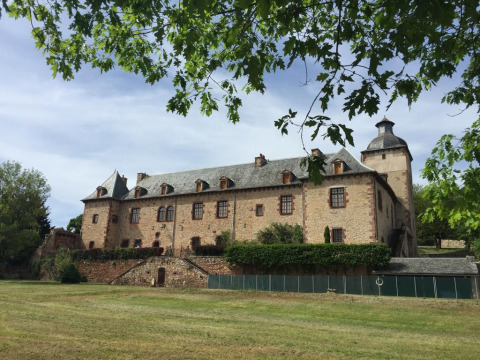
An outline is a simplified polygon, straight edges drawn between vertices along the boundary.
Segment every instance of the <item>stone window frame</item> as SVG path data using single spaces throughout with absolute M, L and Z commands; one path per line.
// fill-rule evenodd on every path
M 288 170 L 284 170 L 282 173 L 282 183 L 286 185 L 288 185 L 292 183 L 293 174 L 289 171 Z
M 192 220 L 202 220 L 203 218 L 204 207 L 203 202 L 196 202 L 192 204 Z
M 134 246 L 132 247 L 137 248 L 141 248 L 142 246 L 142 240 L 140 239 L 135 239 L 134 242 Z
M 92 218 L 92 222 L 93 224 L 97 224 L 99 220 L 99 214 L 93 214 Z
M 291 215 L 293 214 L 294 206 L 294 197 L 291 193 L 287 195 L 281 195 L 279 198 L 279 211 L 280 215 Z
M 346 194 L 345 187 L 331 187 L 329 190 L 329 202 L 330 208 L 345 208 L 346 206 Z
M 166 221 L 166 208 L 163 206 L 162 206 L 158 209 L 157 214 L 157 222 L 162 222 Z
M 216 215 L 217 219 L 221 219 L 228 218 L 228 210 L 229 204 L 228 200 L 219 200 L 218 202 L 217 200 L 216 211 Z
M 172 222 L 174 218 L 174 210 L 175 212 L 174 206 L 170 205 L 166 208 L 166 221 L 168 222 Z
M 140 208 L 133 208 L 131 209 L 130 218 L 130 223 L 133 224 L 138 224 L 140 219 Z
M 343 174 L 344 170 L 344 163 L 342 160 L 338 159 L 333 162 L 333 172 L 335 175 L 342 174 Z
M 255 215 L 258 216 L 263 216 L 264 214 L 264 205 L 262 204 L 256 204 L 255 211 Z
M 345 232 L 343 228 L 337 227 L 333 227 L 331 231 L 331 235 L 332 243 L 344 243 Z M 335 241 L 336 239 L 340 239 L 340 241 Z

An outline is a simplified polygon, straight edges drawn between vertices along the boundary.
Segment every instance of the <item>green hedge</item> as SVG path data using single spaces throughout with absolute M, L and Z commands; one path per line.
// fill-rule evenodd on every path
M 263 266 L 267 268 L 278 267 L 289 265 L 317 265 L 329 268 L 341 266 L 354 267 L 358 266 L 375 267 L 384 267 L 389 263 L 391 255 L 391 249 L 385 244 L 363 244 L 359 245 L 341 244 L 279 244 L 269 245 L 243 244 L 228 246 L 225 251 L 225 258 L 231 264 L 237 264 Z
M 152 256 L 159 256 L 163 254 L 164 249 L 160 247 L 156 248 L 126 248 L 104 249 L 76 250 L 71 251 L 70 254 L 72 260 L 110 260 L 133 259 L 144 259 L 148 258 Z

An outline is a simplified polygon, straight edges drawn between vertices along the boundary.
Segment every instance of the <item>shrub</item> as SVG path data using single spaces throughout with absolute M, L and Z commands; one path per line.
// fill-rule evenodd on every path
M 198 246 L 194 248 L 193 249 L 195 255 L 200 256 L 220 256 L 224 254 L 225 248 L 224 246 L 210 245 L 204 245 L 202 246 Z
M 148 258 L 152 256 L 159 256 L 164 252 L 164 248 L 159 247 L 157 248 L 126 248 L 104 249 L 76 250 L 71 252 L 71 256 L 73 260 L 110 260 L 133 259 L 144 259 Z
M 81 279 L 81 276 L 77 268 L 72 264 L 71 264 L 67 266 L 67 267 L 61 274 L 61 283 L 65 283 L 72 284 L 80 283 Z
M 478 260 L 480 257 L 480 238 L 476 238 L 478 239 L 475 239 L 472 245 L 472 249 L 474 253 Z
M 264 244 L 299 244 L 303 243 L 303 230 L 301 226 L 297 224 L 294 225 L 277 223 L 273 223 L 257 233 L 257 242 Z
M 378 267 L 384 267 L 390 262 L 391 250 L 386 244 L 319 244 L 263 245 L 249 244 L 247 245 L 235 245 L 227 247 L 225 253 L 226 260 L 231 264 L 235 263 L 238 264 L 262 266 L 268 268 L 285 266 L 286 265 L 318 265 L 329 268 L 334 268 L 338 266 L 357 267 L 355 266 Z
M 324 232 L 324 236 L 325 244 L 329 244 L 330 242 L 330 230 L 328 226 L 326 226 Z

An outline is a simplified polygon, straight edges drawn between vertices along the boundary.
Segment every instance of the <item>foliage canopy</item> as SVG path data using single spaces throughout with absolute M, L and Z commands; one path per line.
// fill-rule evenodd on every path
M 33 169 L 27 170 L 22 168 L 20 164 L 16 162 L 5 162 L 0 165 L 0 262 L 9 262 L 22 261 L 32 254 L 35 249 L 41 244 L 42 240 L 40 236 L 40 232 L 48 215 L 48 209 L 45 204 L 50 192 L 50 188 L 45 179 L 41 173 Z
M 4 10 L 13 18 L 27 18 L 32 23 L 32 35 L 38 48 L 42 50 L 54 76 L 59 74 L 68 81 L 87 63 L 105 73 L 117 66 L 128 72 L 139 74 L 151 85 L 170 75 L 175 93 L 166 106 L 170 111 L 186 115 L 194 102 L 199 101 L 202 114 L 211 115 L 223 102 L 230 122 L 237 122 L 242 101 L 237 89 L 239 83 L 245 93 L 266 91 L 265 76 L 289 68 L 296 60 L 305 63 L 305 85 L 314 79 L 317 92 L 305 117 L 296 122 L 293 109 L 274 123 L 285 135 L 292 124 L 299 126 L 303 137 L 303 127 L 313 128 L 312 139 L 319 134 L 343 145 L 347 142 L 353 145 L 352 131 L 342 124 L 333 122 L 328 107 L 333 100 L 340 101 L 349 119 L 363 113 L 374 116 L 379 110 L 382 95 L 388 98 L 387 109 L 398 97 L 405 97 L 409 105 L 418 99 L 421 92 L 435 86 L 440 79 L 458 74 L 458 80 L 446 93 L 442 101 L 467 107 L 479 104 L 480 90 L 478 79 L 480 73 L 479 48 L 480 9 L 477 0 L 182 0 L 56 0 L 46 1 L 18 0 L 11 2 L 2 0 Z M 309 160 L 310 173 L 324 165 Z
M 299 244 L 303 243 L 303 230 L 301 226 L 297 224 L 293 225 L 285 223 L 286 224 L 277 223 L 273 223 L 257 233 L 257 242 L 263 244 Z
M 67 231 L 73 232 L 76 233 L 80 233 L 82 224 L 83 214 L 81 214 L 76 217 L 69 220 L 69 222 L 67 226 Z

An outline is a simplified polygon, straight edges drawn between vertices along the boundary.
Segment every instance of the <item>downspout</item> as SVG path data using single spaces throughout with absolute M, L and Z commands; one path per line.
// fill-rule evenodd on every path
M 236 217 L 236 192 L 234 192 L 234 200 L 233 209 L 232 226 L 232 231 L 231 235 L 232 239 L 231 238 L 232 242 L 235 241 L 235 235 Z
M 378 228 L 377 209 L 377 193 L 376 180 L 374 176 L 373 180 L 374 198 L 374 216 L 375 222 L 374 220 L 375 226 L 375 242 L 378 242 Z
M 179 198 L 175 197 L 175 203 L 174 218 L 172 234 L 172 256 L 176 255 L 175 254 L 175 241 L 176 223 L 177 203 L 178 199 Z

